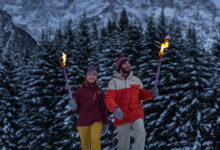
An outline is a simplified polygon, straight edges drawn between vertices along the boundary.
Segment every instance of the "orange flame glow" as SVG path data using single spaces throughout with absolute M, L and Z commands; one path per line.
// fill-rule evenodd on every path
M 65 67 L 66 59 L 66 54 L 64 53 L 62 53 L 62 59 L 61 66 L 64 67 Z
M 168 48 L 169 46 L 169 41 L 167 40 L 165 40 L 165 42 L 161 44 L 161 49 L 159 53 L 159 56 L 163 56 L 163 55 L 165 48 Z

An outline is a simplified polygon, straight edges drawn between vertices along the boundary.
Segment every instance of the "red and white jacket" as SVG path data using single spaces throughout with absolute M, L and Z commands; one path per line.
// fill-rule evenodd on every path
M 141 81 L 138 77 L 134 76 L 132 72 L 131 72 L 127 78 L 125 78 L 119 73 L 115 73 L 110 81 L 108 85 L 108 89 L 105 96 L 105 102 L 108 109 L 113 113 L 114 113 L 115 108 L 118 106 L 123 112 L 123 116 L 122 120 L 118 120 L 118 119 L 114 117 L 115 121 L 115 126 L 121 125 L 126 123 L 133 122 L 138 119 L 140 118 L 144 119 L 144 112 L 143 112 L 141 100 L 146 101 L 154 97 L 154 96 L 151 91 L 152 90 L 147 91 L 145 90 Z

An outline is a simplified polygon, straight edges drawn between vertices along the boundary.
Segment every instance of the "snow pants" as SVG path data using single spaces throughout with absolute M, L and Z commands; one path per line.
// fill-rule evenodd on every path
M 103 122 L 96 122 L 91 125 L 89 126 L 78 126 L 77 128 L 80 136 L 81 142 L 81 148 L 82 146 L 81 150 L 90 150 L 90 143 L 91 145 L 91 150 L 101 150 L 101 144 L 100 137 L 102 129 L 103 124 L 101 123 Z
M 118 142 L 118 146 L 117 150 L 129 150 L 130 142 L 130 134 L 133 133 L 134 135 L 134 150 L 144 150 L 145 140 L 146 134 L 144 126 L 144 122 L 143 119 L 138 119 L 133 122 L 120 125 L 116 127 L 117 131 Z

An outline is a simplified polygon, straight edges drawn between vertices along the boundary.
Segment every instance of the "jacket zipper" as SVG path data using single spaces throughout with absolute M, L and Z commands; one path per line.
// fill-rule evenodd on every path
M 96 94 L 95 92 L 93 99 L 93 104 L 95 102 Z

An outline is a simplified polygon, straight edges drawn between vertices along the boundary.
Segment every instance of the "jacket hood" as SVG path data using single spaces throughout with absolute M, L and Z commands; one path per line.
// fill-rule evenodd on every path
M 113 77 L 124 80 L 124 77 L 120 74 L 122 73 L 115 72 L 113 76 Z M 128 79 L 132 77 L 133 76 L 133 72 L 131 71 L 127 78 Z

